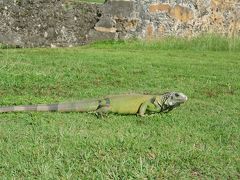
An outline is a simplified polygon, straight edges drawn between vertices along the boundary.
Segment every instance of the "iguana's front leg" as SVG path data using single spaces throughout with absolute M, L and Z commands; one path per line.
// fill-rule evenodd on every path
M 160 107 L 155 98 L 153 99 L 152 99 L 141 104 L 140 109 L 139 107 L 139 112 L 138 112 L 140 116 L 144 116 L 147 110 L 149 112 L 157 113 L 161 111 L 161 105 Z
M 145 101 L 147 102 L 142 103 L 139 109 L 139 110 L 138 114 L 143 117 L 145 114 L 148 106 L 150 102 L 149 101 Z

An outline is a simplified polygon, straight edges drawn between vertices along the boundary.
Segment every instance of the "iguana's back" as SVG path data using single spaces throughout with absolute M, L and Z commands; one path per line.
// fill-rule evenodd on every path
M 110 103 L 111 105 L 109 110 L 114 113 L 129 114 L 136 114 L 138 111 L 141 104 L 148 100 L 152 97 L 151 95 L 135 94 L 128 94 L 124 95 L 117 95 L 109 96 L 105 97 L 110 99 Z

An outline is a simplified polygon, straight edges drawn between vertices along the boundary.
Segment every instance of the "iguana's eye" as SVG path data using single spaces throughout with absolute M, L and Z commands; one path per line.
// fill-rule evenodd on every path
M 181 96 L 177 93 L 175 93 L 175 96 L 177 97 Z

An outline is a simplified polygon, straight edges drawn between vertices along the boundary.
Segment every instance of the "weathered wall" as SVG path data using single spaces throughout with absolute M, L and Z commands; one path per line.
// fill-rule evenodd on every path
M 71 46 L 84 44 L 92 41 L 110 39 L 126 39 L 130 38 L 153 39 L 165 36 L 195 36 L 204 33 L 217 33 L 230 36 L 240 36 L 240 0 L 108 0 L 103 5 L 97 4 L 76 3 L 74 0 L 0 0 L 0 43 L 15 45 L 23 47 L 48 46 L 54 47 L 57 46 Z
M 146 0 L 124 1 L 113 1 L 110 0 L 102 6 L 103 12 L 99 22 L 95 26 L 95 31 L 92 30 L 93 38 L 102 36 L 94 36 L 94 34 L 108 34 L 108 38 L 123 39 L 133 37 L 148 39 L 158 38 L 164 36 L 195 36 L 204 33 L 218 33 L 222 35 L 233 36 L 240 36 L 240 0 Z M 119 10 L 121 6 L 123 10 Z
M 0 0 L 0 43 L 23 47 L 39 47 L 48 46 L 52 47 L 59 46 L 71 46 L 83 44 L 87 42 L 87 35 L 90 29 L 92 29 L 98 20 L 99 5 L 94 4 L 78 3 L 60 0 Z

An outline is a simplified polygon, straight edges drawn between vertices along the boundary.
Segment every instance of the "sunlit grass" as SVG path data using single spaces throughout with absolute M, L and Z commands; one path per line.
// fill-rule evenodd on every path
M 175 90 L 183 92 L 188 95 L 189 101 L 184 105 L 169 114 L 146 117 L 111 115 L 103 120 L 97 119 L 94 114 L 82 113 L 18 113 L 0 114 L 0 179 L 93 179 L 97 178 L 104 179 L 180 179 L 239 179 L 240 129 L 239 113 L 240 91 L 240 53 L 236 50 L 224 49 L 220 43 L 220 48 L 199 43 L 189 45 L 187 40 L 180 45 L 172 41 L 163 45 L 158 42 L 149 43 L 137 42 L 108 42 L 73 48 L 45 49 L 0 49 L 0 106 L 12 105 L 60 102 L 104 96 L 110 94 L 116 94 L 132 92 L 143 93 L 159 93 Z

